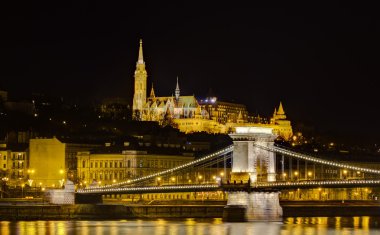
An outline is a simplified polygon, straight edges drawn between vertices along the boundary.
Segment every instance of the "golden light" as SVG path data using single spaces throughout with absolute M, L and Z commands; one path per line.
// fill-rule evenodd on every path
M 187 181 L 190 183 L 193 181 L 190 179 Z
M 312 177 L 312 172 L 310 170 L 308 173 L 309 178 L 311 175 Z
M 343 170 L 343 174 L 347 174 L 347 170 Z
M 98 183 L 100 186 L 101 182 L 101 181 L 99 181 Z
M 116 181 L 117 180 L 113 179 L 113 183 L 116 183 Z
M 296 176 L 298 176 L 298 171 L 295 171 L 294 174 Z
M 45 188 L 40 189 L 43 191 L 45 191 Z
M 211 177 L 213 178 L 211 179 L 214 179 L 215 181 L 216 177 L 215 175 Z
M 64 173 L 64 170 L 60 169 L 62 170 L 59 170 L 59 173 L 62 174 Z
M 286 177 L 288 175 L 285 173 L 283 173 L 283 176 Z
M 173 177 L 170 179 L 174 182 L 175 181 L 175 177 Z
M 157 177 L 157 181 L 160 181 L 161 179 L 161 177 Z
M 319 191 L 323 190 L 321 189 L 323 188 L 318 188 Z
M 220 176 L 224 176 L 224 173 L 222 172 L 221 171 Z
M 84 181 L 84 184 L 87 184 L 87 181 Z
M 362 173 L 359 171 L 357 171 L 357 175 L 360 175 Z
M 201 179 L 202 179 L 202 175 L 199 175 L 198 178 Z

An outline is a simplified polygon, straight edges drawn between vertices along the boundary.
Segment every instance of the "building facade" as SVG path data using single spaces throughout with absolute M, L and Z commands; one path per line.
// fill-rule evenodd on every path
M 217 97 L 207 97 L 206 99 L 200 100 L 200 104 L 202 108 L 206 110 L 209 114 L 211 119 L 218 122 L 218 123 L 225 124 L 229 122 L 230 123 L 236 123 L 239 121 L 247 122 L 248 118 L 248 112 L 246 106 L 243 104 L 219 101 Z
M 34 170 L 33 176 L 29 176 L 34 180 L 35 183 L 44 187 L 57 187 L 62 186 L 64 182 L 68 179 L 76 183 L 77 179 L 77 153 L 80 151 L 84 151 L 99 147 L 99 145 L 93 144 L 88 144 L 70 143 L 66 141 L 62 141 L 54 137 L 52 138 L 42 138 L 30 139 L 29 150 L 29 160 L 30 158 L 29 168 Z
M 145 151 L 125 150 L 119 153 L 92 153 L 88 151 L 80 152 L 78 154 L 78 176 L 83 186 L 88 186 L 95 182 L 99 185 L 106 185 L 122 181 L 126 181 L 129 179 L 133 179 L 153 174 L 154 173 L 170 169 L 194 160 L 193 156 L 174 155 L 156 154 L 149 154 Z M 184 180 L 181 178 L 176 178 L 176 180 Z
M 0 149 L 0 178 L 7 178 L 8 184 L 13 185 L 22 185 L 26 183 L 29 178 L 30 171 L 28 167 L 29 167 L 29 161 L 28 156 L 27 147 L 23 145 L 9 146 L 6 144 L 1 144 Z

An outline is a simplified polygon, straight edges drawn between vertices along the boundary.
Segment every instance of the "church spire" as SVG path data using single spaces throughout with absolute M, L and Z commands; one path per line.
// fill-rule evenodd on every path
M 177 101 L 179 100 L 180 92 L 180 90 L 178 81 L 178 77 L 177 75 L 177 80 L 175 92 L 175 97 Z
M 143 53 L 142 43 L 142 39 L 140 39 L 140 44 L 139 51 L 138 62 L 136 63 L 140 64 L 144 64 Z
M 286 117 L 283 107 L 282 102 L 280 102 L 276 117 L 274 117 L 278 120 L 279 119 L 286 119 Z
M 134 73 L 134 79 L 135 77 L 134 86 L 133 111 L 133 118 L 136 120 L 140 120 L 143 109 L 146 103 L 147 93 L 147 72 L 145 68 L 145 63 L 143 59 L 142 46 L 142 41 L 140 38 L 139 51 L 138 60 L 136 63 L 136 69 Z
M 285 114 L 281 100 L 279 106 L 277 113 L 279 115 L 284 115 Z
M 153 81 L 152 84 L 150 95 L 151 98 L 155 98 L 155 94 L 153 85 Z

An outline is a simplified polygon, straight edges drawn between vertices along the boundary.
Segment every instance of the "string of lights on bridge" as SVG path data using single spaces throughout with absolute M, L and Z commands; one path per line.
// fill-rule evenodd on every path
M 98 188 L 93 188 L 83 191 L 78 191 L 78 193 L 83 194 L 101 194 L 136 193 L 145 193 L 149 192 L 152 193 L 175 192 L 186 192 L 187 190 L 191 192 L 196 191 L 210 191 L 223 190 L 223 185 L 217 184 L 212 184 L 202 185 L 196 184 L 198 185 L 186 185 L 164 186 L 150 186 L 140 187 L 118 188 L 108 188 L 104 189 Z M 259 189 L 282 188 L 289 189 L 293 188 L 312 187 L 318 188 L 325 187 L 353 186 L 360 186 L 360 187 L 372 185 L 380 185 L 380 180 L 329 180 L 325 181 L 314 181 L 292 182 L 276 182 L 256 183 L 250 186 L 252 190 Z M 244 190 L 240 187 L 248 184 L 228 184 L 229 188 L 234 187 L 239 188 L 243 191 Z
M 165 186 L 160 186 L 140 187 L 118 188 L 109 188 L 103 189 L 97 188 L 93 188 L 83 191 L 78 191 L 78 193 L 84 194 L 109 193 L 134 193 L 139 192 L 137 193 L 152 192 L 161 192 L 159 193 L 166 191 L 185 191 L 187 190 L 192 191 L 196 190 L 205 191 L 214 191 L 220 188 L 220 186 L 216 184 L 208 184 L 206 185 L 197 185 Z
M 253 144 L 256 146 L 265 150 L 279 153 L 294 157 L 300 159 L 316 163 L 332 166 L 346 169 L 358 171 L 368 173 L 376 174 L 380 174 L 380 170 L 373 169 L 354 166 L 352 165 L 331 161 L 318 158 L 303 154 L 297 153 L 292 151 L 277 147 L 270 147 L 258 144 Z
M 126 185 L 131 184 L 150 179 L 156 178 L 156 177 L 171 173 L 188 168 L 200 163 L 232 152 L 233 150 L 233 145 L 231 145 L 227 147 L 218 151 L 207 155 L 203 157 L 193 161 L 187 163 L 170 169 L 145 176 L 130 180 L 124 181 L 117 183 L 109 185 L 93 187 L 90 188 L 92 189 L 79 189 L 78 192 L 84 192 L 89 190 L 98 189 L 105 189 L 109 188 L 120 187 Z
M 231 153 L 233 150 L 233 145 L 232 145 L 213 153 L 207 155 L 203 157 L 193 161 L 170 169 L 134 179 L 121 182 L 109 185 L 103 186 L 92 187 L 87 189 L 79 189 L 77 193 L 96 192 L 114 192 L 132 190 L 139 190 L 144 189 L 140 187 L 132 188 L 116 188 L 131 184 L 150 179 L 167 174 L 171 173 L 188 168 L 200 163 L 225 154 Z M 262 149 L 283 154 L 300 159 L 312 162 L 336 167 L 368 173 L 380 174 L 380 170 L 373 169 L 354 166 L 318 158 L 303 154 L 298 153 L 288 150 L 283 149 L 278 147 L 270 147 L 257 144 L 253 144 Z M 288 185 L 288 186 L 307 185 L 311 185 L 348 184 L 357 184 L 366 183 L 366 180 L 358 181 L 343 181 L 325 181 L 297 182 L 274 182 L 263 184 L 262 183 L 255 185 L 258 187 L 272 187 Z M 154 187 L 158 189 L 163 189 L 163 187 L 178 187 L 182 189 L 186 189 L 180 187 L 192 187 L 190 186 L 159 186 L 161 187 Z M 371 183 L 366 184 L 377 184 L 380 182 L 372 180 Z M 152 190 L 152 187 L 146 187 L 145 186 L 146 190 Z M 200 187 L 203 185 L 198 185 L 195 187 Z M 207 188 L 207 185 L 204 187 Z
M 293 188 L 304 186 L 330 186 L 349 185 L 354 186 L 356 185 L 360 186 L 369 185 L 378 185 L 380 184 L 380 180 L 320 180 L 318 181 L 313 181 L 291 182 L 274 182 L 260 183 L 255 185 L 254 187 L 259 188 L 284 187 Z

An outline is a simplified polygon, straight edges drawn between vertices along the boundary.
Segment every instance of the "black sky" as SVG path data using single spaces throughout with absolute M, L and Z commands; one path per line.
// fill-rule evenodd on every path
M 260 8 L 205 9 L 182 7 L 145 7 L 89 4 L 45 5 L 14 6 L 4 9 L 1 22 L 0 88 L 17 93 L 43 92 L 88 101 L 111 96 L 123 96 L 130 99 L 132 95 L 133 74 L 138 52 L 138 42 L 141 37 L 144 43 L 144 55 L 147 66 L 149 87 L 153 81 L 157 95 L 170 95 L 174 92 L 176 76 L 179 76 L 181 93 L 185 95 L 194 94 L 198 97 L 204 97 L 210 88 L 221 98 L 246 104 L 250 111 L 265 116 L 271 115 L 281 99 L 289 118 L 296 124 L 301 123 L 315 127 L 316 131 L 341 137 L 345 136 L 352 140 L 356 139 L 380 142 L 378 70 L 380 50 L 379 15 L 374 9 L 365 10 L 340 8 L 328 9 Z

